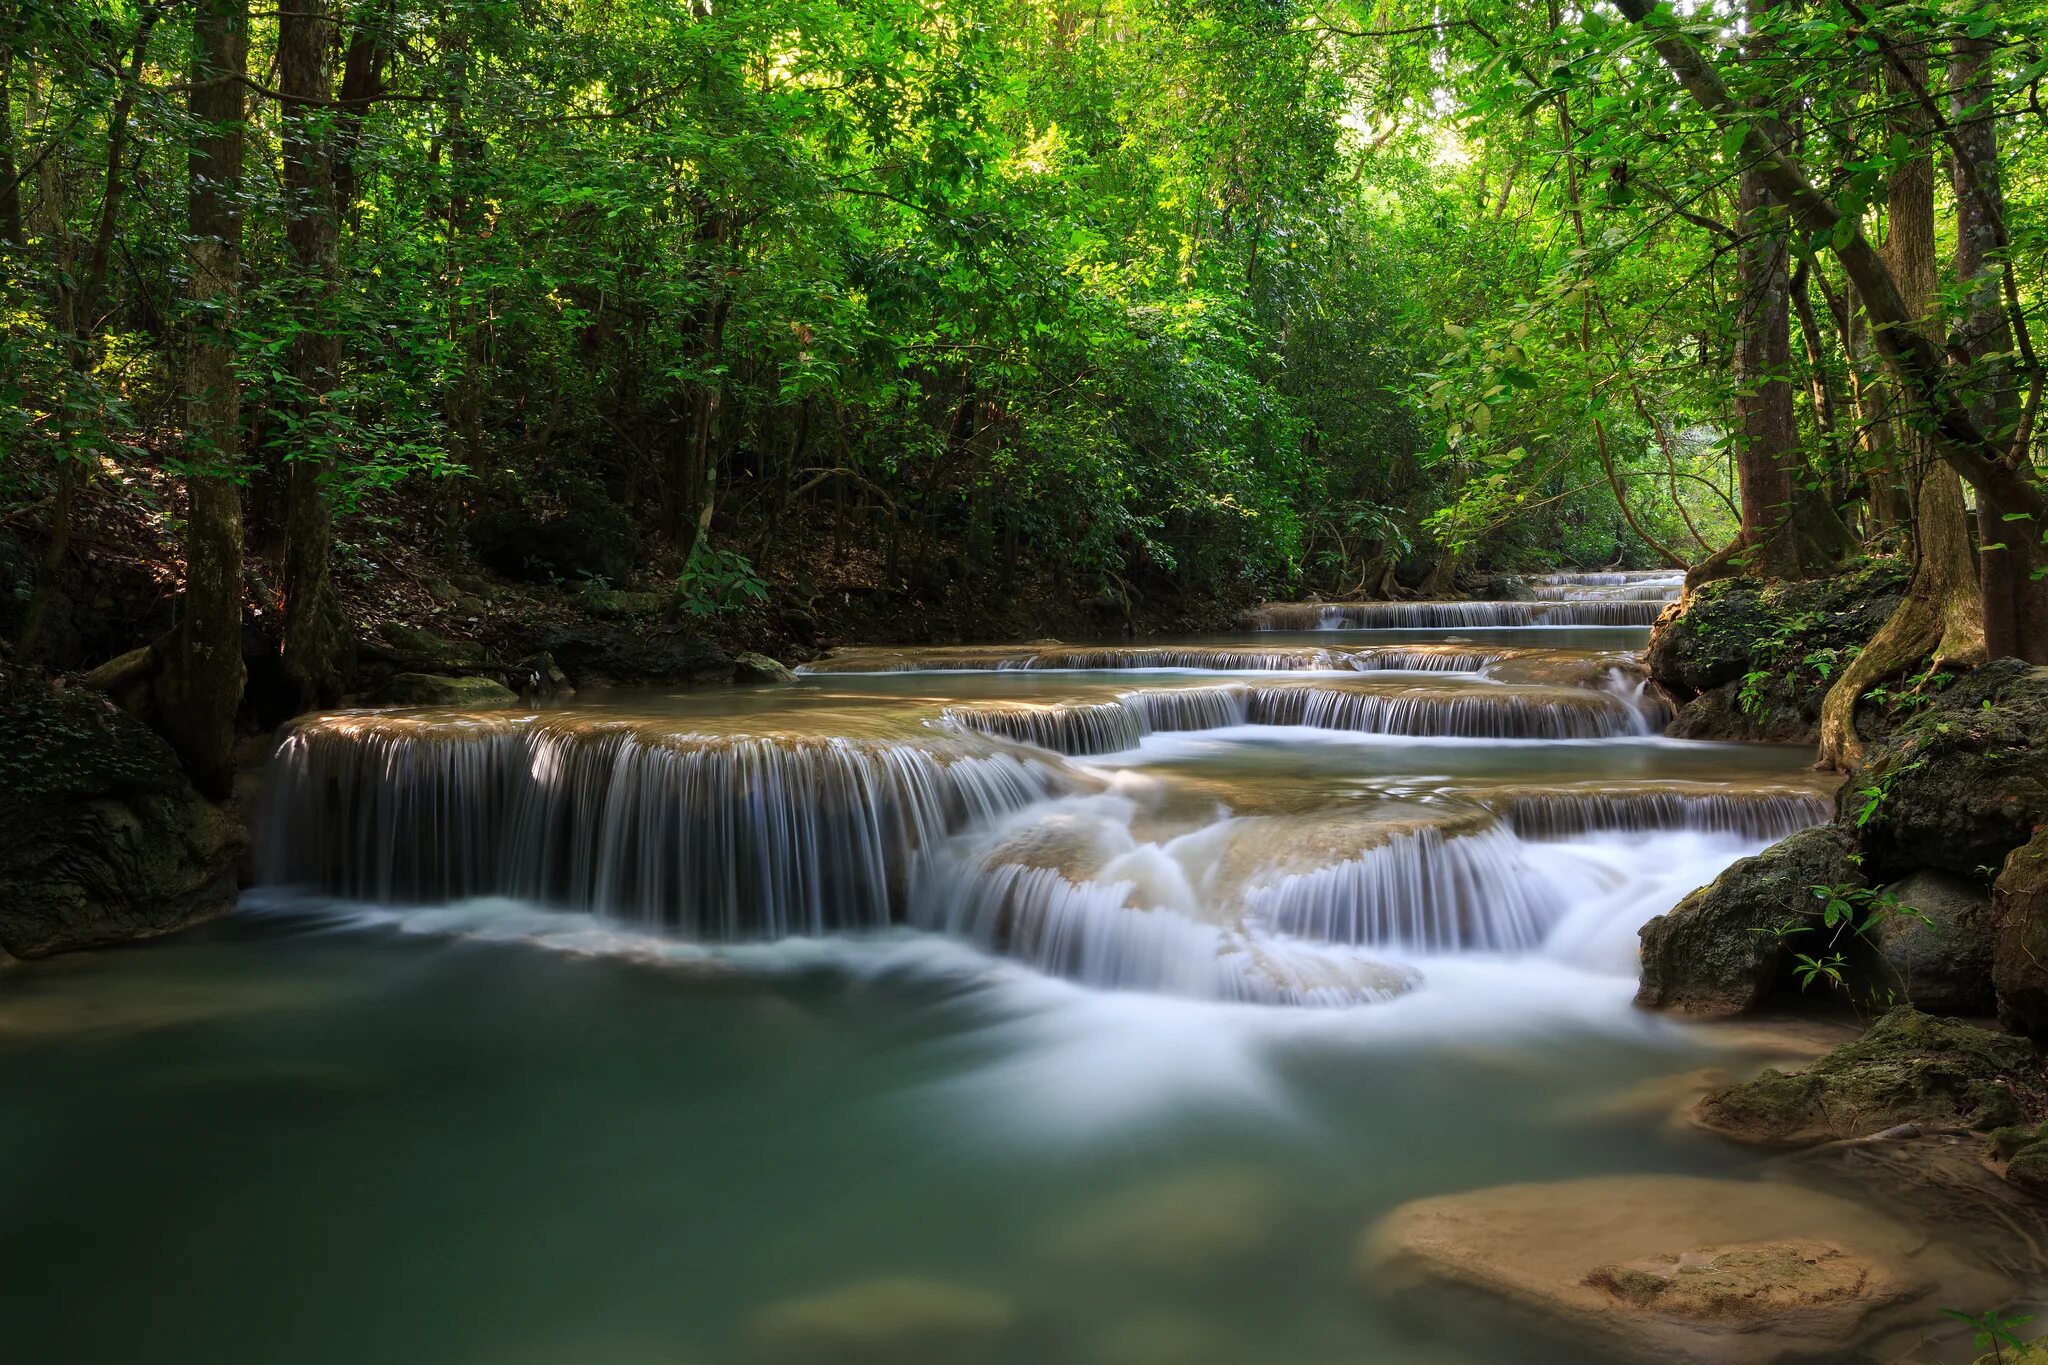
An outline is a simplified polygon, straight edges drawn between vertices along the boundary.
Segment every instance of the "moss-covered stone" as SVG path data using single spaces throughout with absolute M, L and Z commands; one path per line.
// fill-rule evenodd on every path
M 2048 1103 L 2040 1056 L 2027 1040 L 1928 1015 L 1903 1005 L 1881 1017 L 1859 1040 L 1837 1048 L 1798 1073 L 1767 1070 L 1753 1080 L 1712 1092 L 1702 1099 L 1694 1113 L 1704 1126 L 1742 1141 L 1783 1146 L 1861 1136 L 1908 1122 L 1935 1127 L 1962 1126 L 1985 1130 L 2036 1120 Z
M 1897 560 L 1882 559 L 1830 578 L 1767 583 L 1748 577 L 1706 583 L 1688 595 L 1682 611 L 1667 614 L 1654 631 L 1645 658 L 1652 677 L 1681 705 L 1670 732 L 1681 737 L 1808 741 L 1816 737 L 1821 702 L 1829 682 L 1884 623 L 1902 595 L 1909 569 Z
M 759 684 L 789 682 L 794 681 L 796 676 L 789 668 L 772 657 L 754 651 L 744 651 L 734 656 L 734 681 L 740 683 Z
M 2048 819 L 2048 669 L 2006 658 L 1963 675 L 1867 751 L 1863 762 L 1841 787 L 1837 799 L 1843 815 L 1861 824 L 1860 838 L 1868 866 L 1882 875 L 1932 866 L 1979 878 L 1990 875 Z
M 1843 653 L 1859 648 L 1883 625 L 1902 594 L 1910 571 L 1899 560 L 1873 560 L 1856 571 L 1827 578 L 1766 583 L 1752 578 L 1725 579 L 1700 586 L 1689 595 L 1684 610 L 1659 623 L 1645 658 L 1654 679 L 1687 697 L 1738 681 L 1765 662 L 1801 661 L 1812 652 L 1831 650 Z
M 1882 889 L 1894 908 L 1881 916 L 1867 935 L 1879 958 L 1876 988 L 1931 1014 L 1988 1016 L 1994 1012 L 1990 894 L 1981 881 L 1938 869 L 1924 869 Z
M 1640 930 L 1642 969 L 1636 1005 L 1707 1017 L 1742 1014 L 1761 1005 L 1785 979 L 1798 937 L 1780 935 L 1779 929 L 1808 921 L 1819 907 L 1812 886 L 1865 886 L 1864 877 L 1851 860 L 1852 846 L 1839 827 L 1825 826 L 1800 832 L 1752 857 L 1738 860 L 1708 886 L 1694 891 L 1667 914 L 1648 921 Z
M 163 740 L 97 692 L 80 688 L 58 690 L 25 673 L 0 668 L 0 888 L 0 949 L 19 957 L 31 957 L 162 934 L 231 909 L 236 891 L 235 867 L 245 841 L 240 828 L 194 789 Z

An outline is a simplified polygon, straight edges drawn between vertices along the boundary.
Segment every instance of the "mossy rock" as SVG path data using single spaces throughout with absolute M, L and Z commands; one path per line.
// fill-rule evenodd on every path
M 734 656 L 734 681 L 738 683 L 759 684 L 793 682 L 797 677 L 789 668 L 770 656 L 752 651 L 744 651 Z
M 1832 825 L 1802 831 L 1754 856 L 1736 861 L 1709 885 L 1694 891 L 1668 913 L 1650 920 L 1640 930 L 1642 969 L 1636 1005 L 1704 1017 L 1737 1015 L 1757 1008 L 1785 983 L 1797 939 L 1779 935 L 1779 929 L 1806 921 L 1820 907 L 1812 886 L 1865 886 L 1864 877 L 1851 859 L 1853 850 L 1846 833 Z
M 97 691 L 82 688 L 54 689 L 32 675 L 0 668 L 0 827 L 0 951 L 28 958 L 157 935 L 227 912 L 235 903 L 237 863 L 246 841 L 242 829 L 196 791 L 164 741 Z
M 1861 822 L 1860 837 L 1868 865 L 1882 876 L 1935 866 L 1968 876 L 1989 877 L 2048 820 L 2048 669 L 2005 658 L 1964 674 L 1868 752 L 1837 793 L 1842 815 Z
M 1904 1005 L 1885 1014 L 1857 1041 L 1841 1046 L 1796 1073 L 1766 1070 L 1755 1079 L 1707 1094 L 1694 1112 L 1707 1128 L 1741 1141 L 1770 1145 L 1792 1145 L 1863 1136 L 1902 1124 L 1987 1130 L 2036 1120 L 2048 1102 L 2040 1054 L 2024 1039 L 1925 1014 Z
M 1738 682 L 1755 669 L 1773 669 L 1789 675 L 1794 665 L 1810 675 L 1805 690 L 1825 690 L 1825 680 L 1803 662 L 1811 655 L 1831 651 L 1844 660 L 1877 632 L 1897 605 L 1909 576 L 1909 565 L 1881 558 L 1848 573 L 1818 579 L 1769 582 L 1751 578 L 1731 578 L 1705 584 L 1688 594 L 1684 610 L 1668 617 L 1658 625 L 1645 657 L 1653 679 L 1684 699 Z
M 517 695 L 501 683 L 489 678 L 474 676 L 449 677 L 431 674 L 403 673 L 390 678 L 368 697 L 370 704 L 379 706 L 476 708 L 508 705 L 518 701 Z

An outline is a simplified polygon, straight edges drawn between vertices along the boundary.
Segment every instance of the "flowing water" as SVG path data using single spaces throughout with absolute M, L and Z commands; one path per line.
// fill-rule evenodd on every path
M 1829 794 L 1798 749 L 1669 741 L 1632 656 L 1673 581 L 1555 575 L 1522 604 L 1338 604 L 1262 611 L 1245 635 L 1156 645 L 848 651 L 781 688 L 592 695 L 533 711 L 337 713 L 285 733 L 265 779 L 256 887 L 234 919 L 157 946 L 50 962 L 0 995 L 0 1083 L 17 1102 L 0 1111 L 7 1359 L 41 1362 L 840 1362 L 1154 1365 L 1547 1360 L 1509 1329 L 1457 1333 L 1378 1303 L 1352 1266 L 1360 1229 L 1406 1198 L 1514 1180 L 1621 1171 L 1714 1172 L 1736 1158 L 1668 1127 L 1652 1081 L 1729 1057 L 1696 1032 L 1631 1011 L 1636 927 L 1741 855 L 1826 816 Z M 952 1327 L 893 1337 L 918 1315 Z

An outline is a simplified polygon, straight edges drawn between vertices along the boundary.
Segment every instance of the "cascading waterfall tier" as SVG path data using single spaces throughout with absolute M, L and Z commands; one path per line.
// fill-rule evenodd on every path
M 1219 729 L 1234 726 L 1294 726 L 1395 736 L 1518 739 L 1595 739 L 1647 734 L 1651 725 L 1643 708 L 1619 691 L 1564 688 L 1472 688 L 1443 693 L 1409 689 L 1385 692 L 1296 683 L 1138 690 L 1112 701 L 1041 704 L 999 703 L 947 708 L 942 721 L 952 728 L 1005 738 L 1070 756 L 1104 754 L 1134 747 L 1149 733 Z
M 1536 947 L 1563 912 L 1562 900 L 1548 883 L 1531 875 L 1521 856 L 1521 845 L 1511 833 L 1496 828 L 1452 836 L 1428 826 L 1361 852 L 1357 857 L 1252 886 L 1245 895 L 1247 911 L 1282 933 L 1338 943 L 1395 947 L 1419 952 L 1520 951 Z
M 1343 650 L 1318 647 L 1272 648 L 1248 647 L 1149 647 L 974 649 L 915 651 L 856 649 L 842 651 L 796 670 L 804 675 L 917 672 L 1188 670 L 1226 672 L 1346 671 L 1459 673 L 1474 672 L 1508 656 L 1508 651 L 1478 651 L 1461 646 L 1380 647 Z
M 1760 790 L 1708 790 L 1668 788 L 1627 791 L 1537 791 L 1496 793 L 1487 801 L 1522 839 L 1559 840 L 1606 832 L 1633 834 L 1677 830 L 1732 834 L 1753 840 L 1775 841 L 1832 819 L 1832 796 L 1818 791 Z
M 938 736 L 914 743 L 826 738 L 740 737 L 676 733 L 648 723 L 511 717 L 460 720 L 336 714 L 301 725 L 284 737 L 271 764 L 262 841 L 265 880 L 387 902 L 438 902 L 501 894 L 567 908 L 598 910 L 706 939 L 766 938 L 885 926 L 897 918 L 918 853 L 957 830 L 1065 790 L 1063 775 L 1043 762 Z
M 1521 602 L 1442 601 L 1266 604 L 1247 613 L 1246 624 L 1256 630 L 1438 629 L 1549 626 L 1652 626 L 1665 606 L 1662 601 L 1573 600 Z

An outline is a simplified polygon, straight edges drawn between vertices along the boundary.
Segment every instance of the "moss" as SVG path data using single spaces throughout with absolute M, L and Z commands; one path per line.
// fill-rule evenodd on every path
M 1755 1079 L 1710 1094 L 1701 1101 L 1697 1117 L 1710 1128 L 1741 1140 L 1765 1143 L 1795 1143 L 1860 1136 L 1906 1122 L 1942 1127 L 1960 1125 L 1986 1130 L 2036 1121 L 2048 1102 L 2040 1057 L 2026 1040 L 1900 1007 L 1886 1014 L 1859 1039 L 1834 1050 L 1800 1072 L 1766 1071 Z

